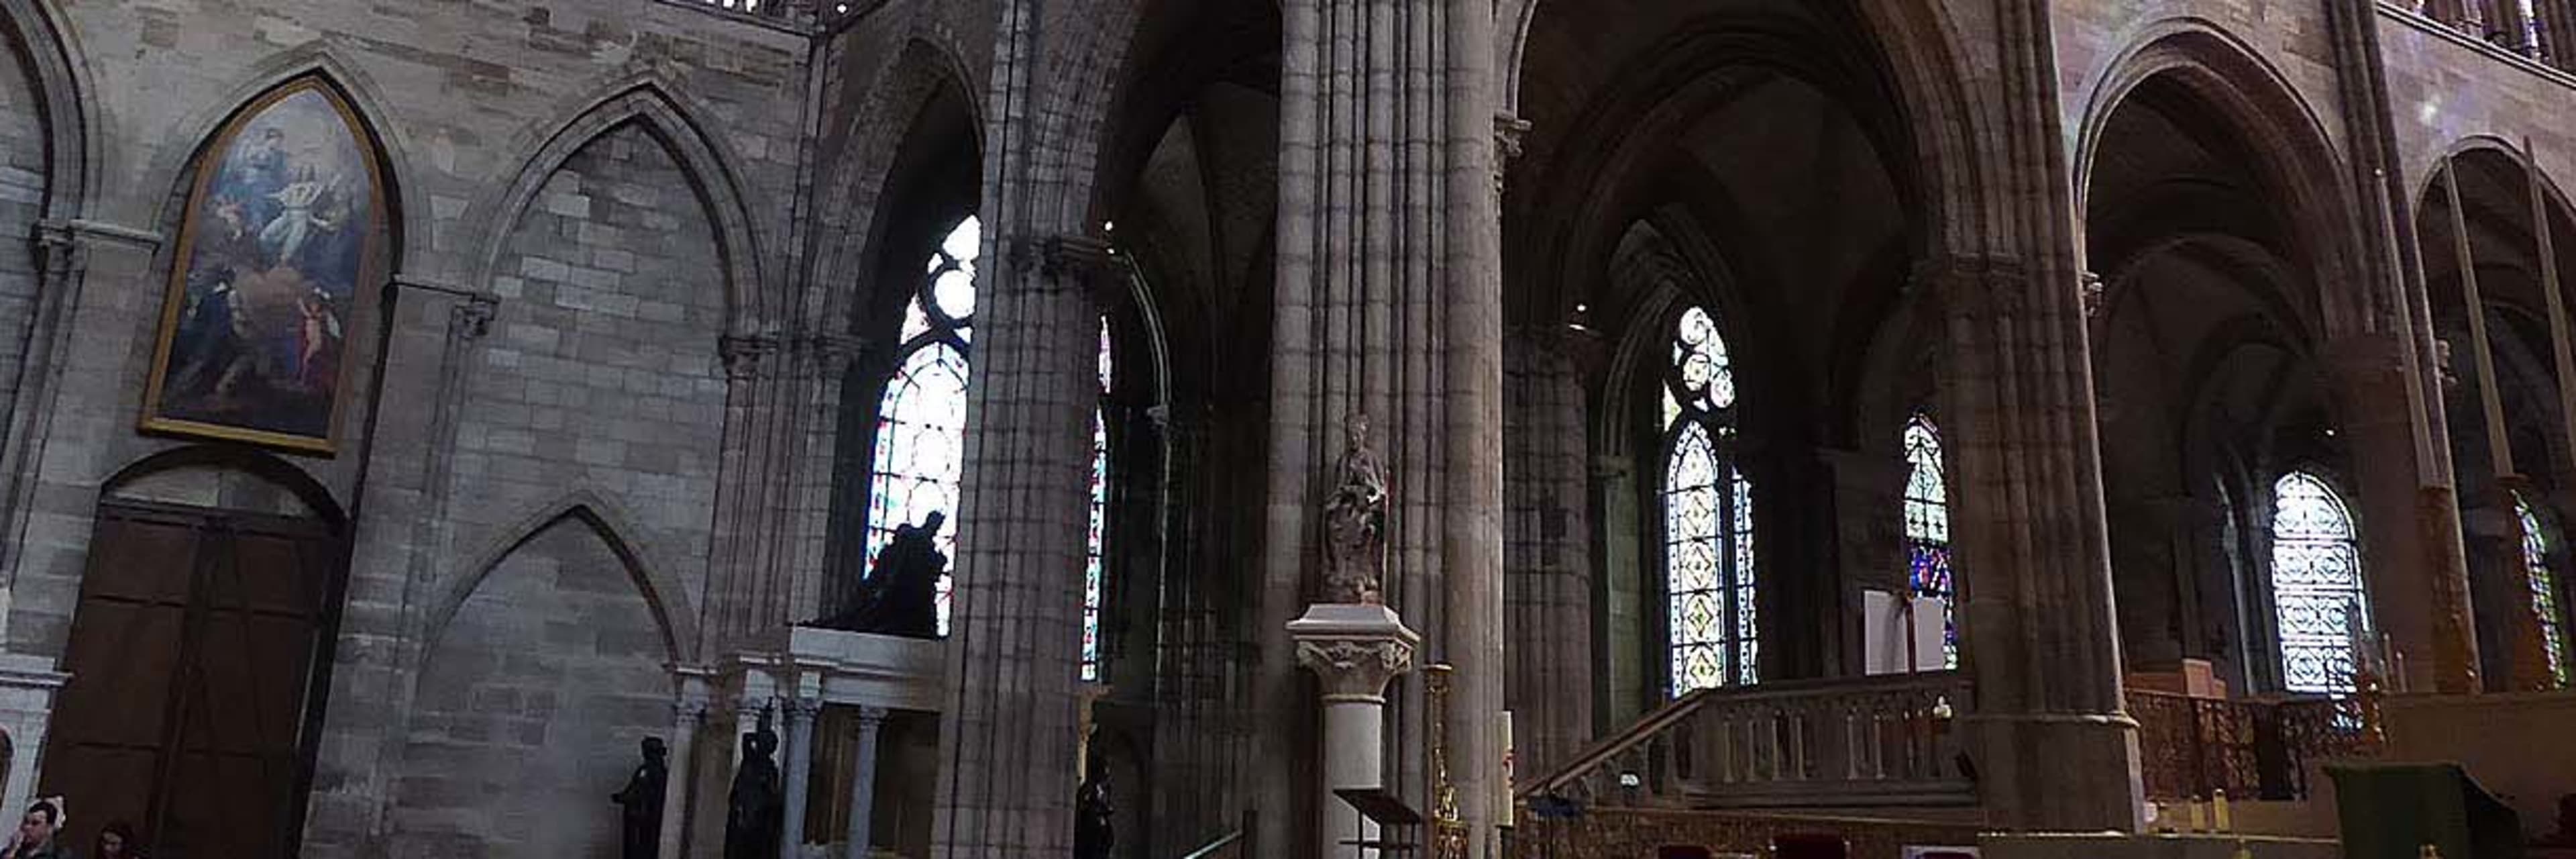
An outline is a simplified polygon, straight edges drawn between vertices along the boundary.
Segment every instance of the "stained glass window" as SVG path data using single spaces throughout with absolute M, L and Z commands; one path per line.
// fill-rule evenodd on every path
M 881 399 L 870 492 L 866 556 L 875 559 L 898 526 L 922 523 L 931 513 L 956 514 L 963 452 L 976 261 L 981 251 L 980 221 L 969 215 L 946 235 L 926 264 L 925 275 L 907 309 L 900 362 Z M 936 585 L 936 630 L 942 637 L 949 633 L 952 580 L 943 570 Z M 954 524 L 939 531 L 935 542 L 942 555 L 955 558 Z
M 1943 453 L 1938 429 L 1928 415 L 1919 412 L 1910 419 L 1903 432 L 1904 451 L 1909 471 L 1903 502 L 1903 510 L 1909 569 L 1909 586 L 1916 597 L 1941 599 L 1943 608 L 1945 666 L 1958 667 L 1958 642 L 1955 605 L 1956 591 L 1954 580 Z
M 1735 388 L 1726 347 L 1712 315 L 1694 306 L 1678 317 L 1671 352 L 1671 363 L 1662 381 L 1658 424 L 1666 455 L 1661 499 L 1671 690 L 1677 696 L 1698 689 L 1758 682 L 1758 611 L 1752 485 L 1735 464 Z
M 2307 472 L 2291 472 L 2275 484 L 2272 544 L 2272 584 L 2285 687 L 2288 691 L 2336 694 L 2354 691 L 2354 643 L 2369 625 L 2352 519 L 2343 501 L 2324 481 Z
M 1097 361 L 1098 379 L 1103 405 L 1095 409 L 1092 438 L 1093 458 L 1090 474 L 1088 542 L 1083 587 L 1081 678 L 1086 681 L 1099 681 L 1101 677 L 1101 634 L 1105 584 L 1105 544 L 1109 451 L 1106 427 L 1106 401 L 1113 379 L 1112 343 L 1105 318 L 1100 327 Z
M 2550 675 L 2555 685 L 2563 689 L 2570 685 L 2571 679 L 2563 619 L 2559 603 L 2556 571 L 2549 564 L 2549 542 L 2538 516 L 2526 499 L 2516 492 L 2515 504 L 2522 531 L 2522 546 L 2529 575 L 2528 582 L 2535 612 L 2540 622 L 2542 637 Z

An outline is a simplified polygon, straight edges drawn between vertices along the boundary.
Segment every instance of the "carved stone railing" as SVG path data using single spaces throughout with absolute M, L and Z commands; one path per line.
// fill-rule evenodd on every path
M 1975 804 L 1975 785 L 1958 770 L 1959 737 L 1954 716 L 1971 708 L 1969 684 L 1955 671 L 1911 675 L 1782 683 L 1694 692 L 1647 716 L 1629 730 L 1598 744 L 1563 769 L 1519 787 L 1520 797 L 1536 806 L 1720 809 L 1874 807 Z
M 2299 698 L 2280 700 L 2238 700 L 2201 698 L 2131 689 L 2127 694 L 2127 710 L 2139 723 L 2142 775 L 2148 799 L 2164 801 L 2206 798 L 2223 789 L 2233 799 L 2294 800 L 2308 798 L 2313 764 L 2324 759 L 2357 756 L 2363 751 L 2363 719 L 2357 704 L 2350 699 Z

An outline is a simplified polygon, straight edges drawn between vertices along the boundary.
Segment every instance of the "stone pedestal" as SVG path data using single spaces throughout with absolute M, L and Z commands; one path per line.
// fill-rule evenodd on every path
M 1319 745 L 1322 773 L 1317 839 L 1320 855 L 1329 859 L 1357 859 L 1363 852 L 1344 843 L 1376 837 L 1374 827 L 1364 824 L 1353 809 L 1332 794 L 1334 790 L 1385 786 L 1384 733 L 1385 688 L 1392 678 L 1409 670 L 1420 636 L 1404 626 L 1395 612 L 1381 605 L 1322 605 L 1311 606 L 1305 615 L 1286 625 L 1296 644 L 1299 664 L 1317 675 L 1322 689 L 1323 731 Z

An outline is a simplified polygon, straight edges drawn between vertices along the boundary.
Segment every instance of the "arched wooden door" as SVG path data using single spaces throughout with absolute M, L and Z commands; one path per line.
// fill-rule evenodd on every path
M 160 858 L 295 856 L 320 718 L 345 553 L 332 528 L 317 518 L 120 500 L 102 504 L 64 662 L 71 677 L 58 699 L 44 757 L 41 794 L 66 796 L 71 843 L 85 849 L 108 820 L 128 820 Z

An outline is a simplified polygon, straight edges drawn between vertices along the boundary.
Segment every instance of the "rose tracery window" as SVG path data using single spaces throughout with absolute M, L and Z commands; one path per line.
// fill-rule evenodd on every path
M 2549 564 L 2550 546 L 2547 534 L 2533 507 L 2517 492 L 2514 496 L 2516 512 L 2521 528 L 2522 544 L 2533 608 L 2538 619 L 2550 677 L 2555 687 L 2566 688 L 2571 684 L 2571 672 L 2556 572 Z
M 2278 629 L 2283 685 L 2288 691 L 2337 694 L 2354 691 L 2354 642 L 2369 625 L 2353 522 L 2344 501 L 2322 479 L 2305 472 L 2291 472 L 2276 481 L 2271 554 L 2272 593 Z
M 1958 641 L 1955 604 L 1957 594 L 1950 541 L 1949 508 L 1941 442 L 1938 429 L 1927 414 L 1917 412 L 1904 428 L 1903 441 L 1908 474 L 1903 503 L 1909 587 L 1915 597 L 1942 599 L 1945 666 L 1958 667 Z
M 1671 693 L 1676 696 L 1699 689 L 1758 682 L 1758 608 L 1751 484 L 1737 465 L 1736 391 L 1726 346 L 1713 316 L 1694 306 L 1679 316 L 1671 346 L 1671 363 L 1663 375 L 1658 425 L 1665 452 L 1663 485 L 1660 492 Z
M 971 215 L 949 231 L 927 261 L 925 275 L 907 306 L 897 370 L 887 383 L 880 404 L 868 508 L 865 557 L 876 558 L 899 526 L 920 523 L 932 513 L 956 515 L 962 464 L 975 293 L 974 278 L 981 247 L 980 221 Z M 936 586 L 936 630 L 941 637 L 949 634 L 952 579 L 943 569 Z M 955 556 L 954 522 L 936 534 L 937 549 L 952 560 Z

